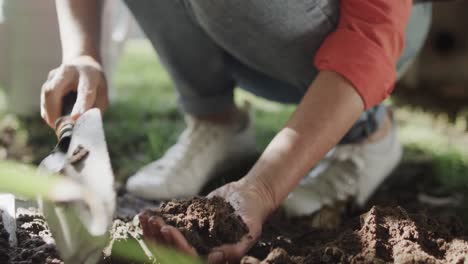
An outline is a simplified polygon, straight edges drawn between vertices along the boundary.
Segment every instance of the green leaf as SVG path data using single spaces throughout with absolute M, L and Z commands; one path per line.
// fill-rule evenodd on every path
M 11 161 L 0 161 L 0 192 L 12 193 L 23 198 L 35 199 L 39 195 L 47 197 L 50 192 L 56 185 L 64 179 L 57 175 L 49 174 L 43 171 L 39 171 L 36 167 Z

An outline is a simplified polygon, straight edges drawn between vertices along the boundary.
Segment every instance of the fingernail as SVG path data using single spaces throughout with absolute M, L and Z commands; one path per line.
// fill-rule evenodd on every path
M 174 241 L 172 236 L 171 235 L 169 231 L 169 227 L 165 226 L 163 227 L 162 227 L 160 231 L 162 235 L 166 241 L 167 244 L 170 245 L 174 245 Z
M 166 233 L 168 233 L 170 231 L 170 227 L 168 226 L 164 226 L 161 228 L 161 232 Z
M 216 251 L 212 253 L 210 253 L 208 259 L 208 263 L 212 264 L 215 263 L 222 263 L 224 259 L 224 253 L 220 251 Z

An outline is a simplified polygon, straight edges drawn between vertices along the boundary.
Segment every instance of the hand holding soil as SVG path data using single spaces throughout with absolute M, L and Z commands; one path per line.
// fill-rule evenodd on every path
M 230 183 L 223 186 L 209 194 L 208 197 L 218 196 L 222 197 L 233 206 L 237 214 L 241 216 L 242 219 L 249 229 L 249 233 L 243 237 L 237 244 L 229 244 L 214 248 L 212 252 L 209 256 L 209 260 L 214 259 L 214 263 L 238 262 L 257 241 L 261 234 L 263 224 L 266 220 L 268 216 L 272 213 L 274 205 L 273 200 L 269 199 L 253 184 L 249 184 L 241 180 L 241 181 Z
M 142 226 L 145 239 L 154 243 L 169 246 L 193 256 L 200 254 L 208 256 L 209 263 L 238 262 L 255 243 L 261 234 L 262 225 L 268 215 L 268 210 L 261 210 L 269 207 L 252 188 L 246 188 L 236 181 L 226 185 L 216 190 L 206 198 L 195 198 L 185 201 L 175 201 L 163 204 L 160 208 L 150 211 L 146 211 L 140 215 L 140 222 Z

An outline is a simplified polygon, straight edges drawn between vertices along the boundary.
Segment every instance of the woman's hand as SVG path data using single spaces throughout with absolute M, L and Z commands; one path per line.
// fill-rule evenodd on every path
M 256 242 L 261 235 L 262 225 L 275 208 L 270 193 L 265 190 L 262 185 L 252 183 L 250 184 L 243 180 L 228 184 L 212 192 L 208 197 L 217 196 L 222 197 L 233 206 L 236 212 L 243 220 L 249 229 L 249 233 L 242 238 L 240 242 L 230 245 L 223 245 L 212 250 L 208 257 L 209 263 L 227 263 L 238 262 Z
M 62 114 L 62 105 L 63 97 L 72 92 L 77 92 L 77 100 L 74 105 L 71 116 L 75 121 L 82 114 L 91 108 L 97 107 L 104 111 L 108 105 L 108 97 L 106 80 L 100 64 L 96 60 L 89 56 L 80 56 L 73 59 L 50 72 L 47 80 L 42 87 L 41 96 L 41 115 L 48 125 L 54 128 L 55 122 Z
M 249 183 L 242 181 L 230 183 L 210 193 L 208 197 L 217 196 L 222 197 L 233 206 L 236 212 L 243 220 L 249 229 L 249 233 L 242 238 L 241 241 L 235 244 L 228 244 L 212 249 L 208 256 L 208 263 L 237 263 L 255 243 L 259 237 L 261 233 L 263 223 L 271 212 L 274 210 L 273 201 L 269 193 L 265 191 L 261 185 L 253 183 Z M 175 248 L 189 255 L 196 256 L 197 252 L 187 241 L 180 231 L 174 227 L 165 224 L 161 218 L 155 217 L 150 217 L 142 213 L 140 216 L 140 222 L 142 226 L 145 239 L 156 244 L 161 244 Z

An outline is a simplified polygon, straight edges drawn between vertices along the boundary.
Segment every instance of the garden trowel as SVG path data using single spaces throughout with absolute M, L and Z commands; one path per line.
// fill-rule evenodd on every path
M 76 93 L 64 97 L 62 116 L 56 123 L 56 132 L 58 139 L 58 144 L 49 156 L 44 159 L 40 165 L 40 169 L 60 174 L 74 183 L 54 189 L 54 193 L 45 198 L 39 198 L 39 204 L 50 228 L 60 254 L 65 263 L 97 263 L 109 239 L 108 231 L 112 224 L 116 195 L 114 189 L 114 178 L 107 149 L 100 110 L 95 108 L 87 111 L 74 122 L 69 115 L 76 100 Z

